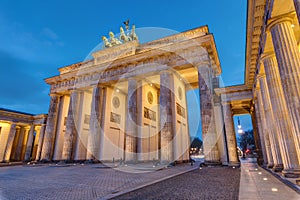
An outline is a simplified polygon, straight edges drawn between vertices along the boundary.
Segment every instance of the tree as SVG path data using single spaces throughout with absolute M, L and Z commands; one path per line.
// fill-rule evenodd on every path
M 192 140 L 190 147 L 191 148 L 195 148 L 200 149 L 202 147 L 202 143 L 204 143 L 197 137 L 196 137 L 193 139 Z
M 243 152 L 245 152 L 248 148 L 253 149 L 255 149 L 255 142 L 253 132 L 253 130 L 247 130 L 249 131 L 245 131 L 242 135 L 241 134 L 238 138 L 239 145 Z

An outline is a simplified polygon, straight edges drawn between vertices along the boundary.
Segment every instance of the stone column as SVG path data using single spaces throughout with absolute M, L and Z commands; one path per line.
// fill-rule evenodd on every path
M 138 81 L 135 79 L 129 79 L 128 82 L 128 87 L 127 108 L 127 115 L 126 119 L 125 136 L 125 160 L 131 162 L 136 162 L 137 160 L 136 154 L 137 150 L 137 128 L 138 130 L 137 123 L 137 111 L 138 113 L 137 99 Z
M 277 59 L 279 72 L 282 83 L 283 92 L 285 96 L 287 105 L 291 119 L 294 125 L 298 146 L 300 142 L 300 86 L 300 55 L 295 35 L 291 26 L 292 18 L 286 17 L 282 17 L 276 19 L 271 22 L 268 26 L 271 32 L 275 54 Z
M 259 80 L 260 84 L 262 101 L 265 114 L 265 116 L 268 128 L 270 130 L 269 135 L 272 152 L 274 163 L 274 168 L 273 166 L 274 171 L 281 171 L 283 168 L 281 153 L 280 146 L 279 148 L 278 134 L 278 130 L 279 128 L 275 122 L 275 119 L 273 113 L 272 107 L 271 105 L 269 93 L 265 75 L 261 75 L 256 78 Z
M 27 142 L 26 147 L 25 157 L 24 160 L 26 161 L 30 161 L 31 159 L 31 154 L 32 146 L 34 135 L 35 126 L 33 125 L 31 125 L 29 133 Z
M 300 0 L 293 0 L 294 2 L 295 10 L 297 14 L 298 20 L 299 25 L 300 23 Z
M 16 130 L 16 124 L 14 123 L 12 123 L 10 127 L 10 130 L 8 135 L 7 142 L 4 154 L 4 162 L 9 162 L 10 160 L 11 153 L 14 139 Z
M 22 141 L 21 154 L 21 160 L 24 161 L 25 161 L 25 157 L 27 144 L 28 138 L 29 136 L 30 126 L 26 126 L 25 128 L 24 126 L 24 136 Z
M 41 125 L 40 134 L 38 140 L 38 146 L 35 160 L 37 161 L 40 160 L 41 156 L 42 146 L 43 148 L 43 142 L 44 138 L 45 130 L 46 125 L 44 124 Z
M 57 120 L 59 108 L 59 104 L 60 98 L 57 94 L 51 94 L 50 106 L 49 108 L 47 122 L 44 138 L 42 152 L 41 156 L 41 160 L 46 161 L 51 161 L 53 152 L 54 141 L 55 137 Z
M 15 138 L 14 139 L 12 148 L 11 157 L 10 157 L 12 161 L 17 161 L 18 155 L 17 153 L 18 145 L 20 137 L 20 132 L 21 134 L 20 130 L 21 128 L 20 126 L 16 126 Z
M 143 128 L 143 119 L 144 115 L 143 110 L 143 83 L 140 79 L 138 86 L 137 93 L 137 103 L 138 101 L 137 110 L 137 123 L 138 127 L 137 132 L 137 161 L 142 162 L 144 158 L 143 157 L 143 156 L 145 152 L 143 152 L 143 144 L 142 142 L 144 138 L 143 137 L 143 132 L 142 134 Z M 148 139 L 150 139 L 149 137 Z M 148 153 L 150 153 L 149 151 Z
M 164 71 L 160 73 L 160 93 L 159 97 L 160 111 L 160 141 L 161 139 L 160 146 L 161 146 L 160 153 L 160 159 L 162 163 L 166 163 L 173 162 L 174 160 L 173 142 L 174 132 L 174 122 L 173 118 L 176 113 L 172 107 L 174 103 L 174 78 L 172 73 L 168 71 Z
M 274 117 L 275 122 L 278 128 L 277 134 L 278 132 L 279 145 L 281 150 L 281 154 L 284 168 L 283 173 L 287 176 L 294 176 L 300 173 L 299 168 L 300 170 L 299 162 L 298 158 L 300 158 L 300 151 L 296 133 L 292 124 L 290 118 L 287 107 L 287 104 L 284 95 L 276 59 L 274 55 L 270 54 L 266 55 L 262 58 L 266 75 L 266 79 L 270 96 L 270 100 L 272 104 L 272 109 Z M 296 146 L 298 149 L 298 156 L 297 153 Z
M 66 130 L 64 140 L 62 156 L 62 160 L 66 161 L 70 161 L 72 158 L 74 138 L 77 134 L 76 126 L 78 115 L 77 111 L 78 105 L 78 92 L 74 90 L 71 93 L 69 106 L 67 119 L 66 126 Z
M 264 139 L 264 134 L 262 124 L 262 122 L 258 106 L 257 97 L 254 98 L 255 114 L 256 121 L 257 127 L 257 133 L 258 131 L 259 140 L 260 144 L 259 145 L 261 149 L 263 161 L 263 163 L 260 163 L 264 166 L 267 166 L 267 162 L 268 162 L 267 156 L 266 147 Z M 255 96 L 256 96 L 257 87 L 256 89 L 255 87 Z
M 262 100 L 262 98 L 260 88 L 257 87 L 256 89 L 257 103 L 258 110 L 261 122 L 262 132 L 263 138 L 266 154 L 265 154 L 267 158 L 266 160 L 267 162 L 267 167 L 269 168 L 273 168 L 274 166 L 274 162 L 270 144 L 269 134 L 270 132 L 269 127 L 266 120 L 264 106 Z
M 100 98 L 104 98 L 101 94 L 101 88 L 97 85 L 93 87 L 92 101 L 91 106 L 90 123 L 90 127 L 88 139 L 87 152 L 87 159 L 92 161 L 93 160 L 98 160 L 99 157 L 98 152 L 99 154 L 100 136 L 100 132 L 101 126 L 100 128 L 101 122 L 101 102 Z
M 254 141 L 255 139 L 256 152 L 258 156 L 258 164 L 262 165 L 263 163 L 263 158 L 262 154 L 261 143 L 259 135 L 257 121 L 256 116 L 255 107 L 252 102 L 252 104 L 250 110 L 251 119 L 252 121 L 253 131 Z
M 224 119 L 226 135 L 227 145 L 229 161 L 228 165 L 231 166 L 237 166 L 239 165 L 239 161 L 237 153 L 237 146 L 235 133 L 234 126 L 233 117 L 230 103 L 228 102 L 223 102 L 222 105 L 223 105 Z
M 100 101 L 100 110 L 99 115 L 102 115 L 98 117 L 102 120 L 100 120 L 100 130 L 99 147 L 99 160 L 102 160 L 105 149 L 104 148 L 105 132 L 104 134 L 105 123 L 106 107 L 107 91 L 107 87 L 103 87 L 101 88 Z M 123 132 L 125 131 L 123 130 L 122 130 Z M 124 157 L 121 158 L 124 159 Z
M 213 98 L 212 75 L 212 69 L 210 68 L 210 64 L 201 64 L 197 66 L 198 68 L 198 80 L 200 99 L 200 108 L 202 125 L 202 129 L 203 147 L 205 157 L 205 161 L 209 163 L 219 163 L 220 161 L 219 152 L 217 146 L 217 136 L 215 120 L 214 113 L 213 104 L 214 106 Z
M 20 133 L 18 143 L 16 149 L 16 160 L 23 160 L 23 157 L 21 157 L 22 155 L 22 150 L 23 142 L 25 135 L 25 128 L 23 127 L 20 128 Z

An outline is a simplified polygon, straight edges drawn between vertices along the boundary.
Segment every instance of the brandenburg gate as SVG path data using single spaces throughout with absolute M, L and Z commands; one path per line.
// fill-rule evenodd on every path
M 219 87 L 219 77 L 221 70 L 217 52 L 213 36 L 205 26 L 142 44 L 140 44 L 133 25 L 131 32 L 126 34 L 121 26 L 120 37 L 115 37 L 113 33 L 109 32 L 109 40 L 103 35 L 104 48 L 93 53 L 91 59 L 64 67 L 59 69 L 60 75 L 45 79 L 51 88 L 50 93 L 51 99 L 41 158 L 43 161 L 58 160 L 70 161 L 75 160 L 97 160 L 102 161 L 123 160 L 127 162 L 140 162 L 156 160 L 164 163 L 188 161 L 190 140 L 188 122 L 186 91 L 199 88 L 202 125 L 205 158 L 208 163 L 238 164 L 234 132 L 230 133 L 230 137 L 234 137 L 234 141 L 227 144 L 232 150 L 231 160 L 227 160 L 223 130 L 222 107 L 220 99 L 214 92 L 214 88 Z

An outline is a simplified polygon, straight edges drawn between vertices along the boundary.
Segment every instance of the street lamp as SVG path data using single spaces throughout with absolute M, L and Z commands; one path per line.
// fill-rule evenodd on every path
M 241 127 L 239 116 L 238 119 L 238 127 L 237 125 L 238 129 L 238 134 L 241 134 L 239 135 L 243 134 L 242 125 Z

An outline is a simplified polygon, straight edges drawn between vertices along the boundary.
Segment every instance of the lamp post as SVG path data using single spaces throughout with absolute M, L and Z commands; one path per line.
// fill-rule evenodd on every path
M 238 118 L 238 127 L 237 125 L 238 129 L 238 134 L 241 135 L 243 134 L 242 125 L 241 127 L 239 116 Z
M 238 116 L 238 126 L 237 124 L 238 129 L 238 133 L 240 136 L 241 138 L 242 136 L 244 133 L 244 132 L 240 123 L 240 120 Z M 245 147 L 244 149 L 245 146 L 243 145 L 246 145 L 242 143 L 246 142 L 242 140 L 244 139 L 241 139 L 241 144 L 239 145 L 242 145 L 241 149 L 242 147 L 242 155 L 243 153 L 242 158 L 245 159 Z

